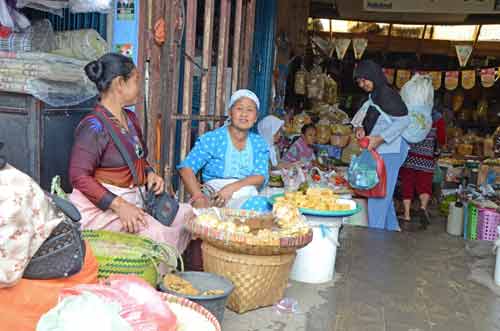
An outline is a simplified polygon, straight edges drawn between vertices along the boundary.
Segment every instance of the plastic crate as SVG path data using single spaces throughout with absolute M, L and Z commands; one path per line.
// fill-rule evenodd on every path
M 465 203 L 467 204 L 464 204 L 464 209 L 463 216 L 464 214 L 463 225 L 463 238 L 466 239 L 467 239 L 467 231 L 469 216 L 469 203 Z
M 497 227 L 500 223 L 500 214 L 494 210 L 488 209 L 479 209 L 479 218 L 477 228 L 477 239 L 482 240 L 490 241 L 494 241 L 498 239 Z
M 471 203 L 470 202 L 468 206 L 467 227 L 467 239 L 472 240 L 476 240 L 477 238 L 477 229 L 479 212 L 478 207 Z

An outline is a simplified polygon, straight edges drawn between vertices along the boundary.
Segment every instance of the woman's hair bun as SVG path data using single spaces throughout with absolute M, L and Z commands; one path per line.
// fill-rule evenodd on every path
M 101 79 L 103 75 L 104 69 L 103 63 L 101 61 L 97 60 L 98 61 L 93 61 L 87 64 L 84 69 L 87 76 L 92 82 L 96 83 Z

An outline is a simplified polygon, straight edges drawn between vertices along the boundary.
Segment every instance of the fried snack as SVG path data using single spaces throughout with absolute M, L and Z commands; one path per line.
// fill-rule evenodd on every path
M 340 203 L 337 195 L 335 195 L 333 191 L 329 189 L 319 188 L 309 188 L 305 194 L 301 192 L 293 192 L 285 193 L 285 196 L 276 199 L 277 203 L 289 204 L 299 208 L 304 208 L 325 211 L 346 211 L 351 209 L 350 205 L 346 203 Z
M 272 229 L 274 224 L 273 214 L 267 214 L 261 216 L 248 218 L 245 222 L 245 224 L 249 227 L 251 232 L 252 232 L 263 229 Z
M 200 291 L 193 287 L 193 285 L 188 281 L 174 274 L 168 274 L 163 278 L 163 283 L 166 288 L 174 292 L 185 295 L 196 296 L 200 295 Z
M 282 228 L 289 228 L 294 227 L 298 223 L 302 221 L 302 217 L 297 207 L 292 204 L 286 202 L 282 203 L 274 203 L 273 209 L 273 213 L 276 218 L 278 225 Z
M 196 221 L 199 223 L 209 227 L 217 227 L 221 221 L 217 216 L 213 214 L 207 213 L 208 214 L 203 214 L 197 217 Z
M 207 290 L 209 291 L 205 291 L 200 295 L 205 296 L 214 296 L 223 295 L 225 292 L 222 290 Z

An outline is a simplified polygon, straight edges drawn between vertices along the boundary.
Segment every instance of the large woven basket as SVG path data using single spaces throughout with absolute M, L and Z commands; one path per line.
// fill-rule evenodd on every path
M 206 309 L 200 305 L 196 303 L 185 298 L 180 297 L 165 293 L 160 293 L 160 295 L 166 302 L 171 303 L 176 303 L 188 308 L 190 308 L 205 317 L 206 317 L 209 322 L 214 326 L 216 331 L 221 331 L 221 327 L 216 317 Z M 198 331 L 203 331 L 202 329 Z
M 312 241 L 313 233 L 311 229 L 307 234 L 293 237 L 281 237 L 278 243 L 273 243 L 257 240 L 255 236 L 251 236 L 246 234 L 240 234 L 223 231 L 210 227 L 204 225 L 196 222 L 196 218 L 192 218 L 186 221 L 186 228 L 195 236 L 210 244 L 223 250 L 238 253 L 262 256 L 263 255 L 278 255 L 294 253 L 296 250 L 304 247 Z M 237 217 L 241 218 L 254 217 L 259 215 L 259 213 L 252 211 L 233 209 L 220 209 L 221 217 Z
M 133 274 L 144 279 L 153 286 L 156 287 L 159 277 L 158 267 L 161 262 L 174 270 L 177 266 L 177 259 L 180 257 L 176 249 L 167 245 L 157 243 L 147 238 L 136 235 L 101 230 L 97 231 L 91 230 L 86 230 L 82 232 L 84 239 L 88 241 L 92 248 L 99 265 L 98 278 L 106 278 L 112 274 Z
M 296 253 L 273 256 L 260 256 L 240 254 L 230 252 L 219 249 L 206 243 L 202 244 L 204 271 L 211 272 L 225 277 L 232 281 L 235 288 L 228 301 L 227 307 L 232 310 L 238 313 L 242 313 L 262 307 L 270 306 L 282 299 L 287 284 L 290 271 L 296 256 Z

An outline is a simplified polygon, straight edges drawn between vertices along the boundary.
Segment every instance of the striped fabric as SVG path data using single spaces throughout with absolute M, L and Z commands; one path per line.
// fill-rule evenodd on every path
M 7 37 L 4 38 L 0 37 L 0 50 L 12 51 L 21 52 L 32 52 L 32 38 L 33 32 L 31 27 L 24 32 L 20 33 L 12 33 Z
M 403 167 L 420 171 L 429 172 L 433 172 L 435 167 L 435 160 L 434 155 L 436 144 L 437 129 L 433 127 L 425 139 L 421 142 L 417 144 L 411 144 L 409 153 L 406 161 Z
M 6 37 L 0 37 L 0 51 L 25 52 L 33 52 L 37 51 L 48 52 L 52 51 L 55 47 L 55 37 L 52 25 L 49 20 L 45 19 L 40 21 L 34 22 L 32 26 L 28 28 L 23 32 L 13 33 Z

